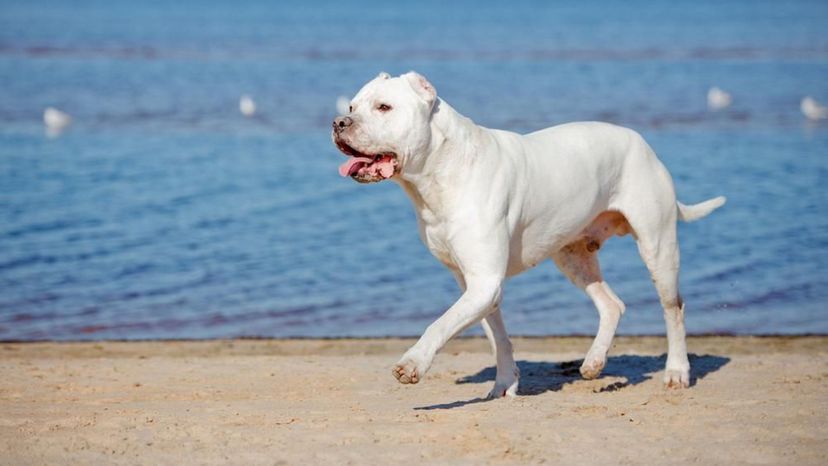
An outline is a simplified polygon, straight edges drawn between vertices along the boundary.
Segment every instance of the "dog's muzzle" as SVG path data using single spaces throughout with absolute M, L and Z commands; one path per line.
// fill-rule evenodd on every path
M 334 119 L 332 124 L 334 132 L 338 134 L 345 130 L 353 124 L 353 119 L 348 116 L 339 116 Z

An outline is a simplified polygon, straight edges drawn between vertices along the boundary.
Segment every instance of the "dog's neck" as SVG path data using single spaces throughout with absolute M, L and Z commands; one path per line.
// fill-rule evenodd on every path
M 426 156 L 411 160 L 407 164 L 397 180 L 418 208 L 424 206 L 432 210 L 438 204 L 443 184 L 452 181 L 451 167 L 461 160 L 474 156 L 473 141 L 477 140 L 476 135 L 486 129 L 476 125 L 472 120 L 462 115 L 444 101 L 438 98 L 433 107 L 430 127 L 431 131 L 431 139 Z
M 462 115 L 442 99 L 438 98 L 434 105 L 432 112 L 431 128 L 433 133 L 437 133 L 438 137 L 432 138 L 432 143 L 431 152 L 439 151 L 442 145 L 447 142 L 455 144 L 452 149 L 459 149 L 458 144 L 469 141 L 471 136 L 481 130 L 471 119 Z M 437 142 L 436 147 L 433 143 Z

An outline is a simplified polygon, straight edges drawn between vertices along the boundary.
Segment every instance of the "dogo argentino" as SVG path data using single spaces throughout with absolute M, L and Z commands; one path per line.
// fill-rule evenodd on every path
M 525 135 L 477 126 L 438 97 L 433 85 L 414 71 L 394 78 L 383 72 L 364 86 L 351 101 L 349 113 L 333 120 L 333 142 L 349 159 L 339 168 L 340 174 L 365 184 L 390 179 L 400 184 L 413 203 L 422 240 L 437 259 L 452 271 L 463 292 L 460 298 L 431 325 L 391 370 L 401 384 L 416 384 L 424 377 L 436 353 L 454 336 L 480 320 L 496 354 L 496 381 L 489 397 L 515 396 L 519 375 L 499 306 L 504 280 L 551 258 L 564 274 L 593 300 L 600 317 L 599 330 L 579 370 L 587 380 L 599 376 L 625 305 L 602 278 L 597 253 L 603 242 L 613 235 L 632 234 L 656 288 L 665 315 L 668 345 L 664 383 L 669 387 L 687 387 L 690 382 L 684 323 L 684 304 L 678 290 L 679 254 L 676 221 L 692 221 L 703 217 L 724 204 L 724 196 L 688 206 L 677 202 L 671 176 L 644 139 L 633 130 L 601 122 L 579 122 L 560 125 Z

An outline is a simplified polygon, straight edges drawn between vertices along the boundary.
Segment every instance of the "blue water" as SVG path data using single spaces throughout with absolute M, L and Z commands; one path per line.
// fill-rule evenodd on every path
M 526 132 L 566 121 L 600 119 L 629 126 L 644 134 L 673 174 L 680 199 L 689 203 L 724 194 L 729 204 L 706 220 L 681 226 L 682 280 L 689 332 L 776 333 L 828 332 L 828 193 L 828 123 L 807 123 L 798 108 L 805 94 L 828 103 L 828 2 L 729 1 L 657 2 L 319 2 L 56 2 L 4 0 L 0 5 L 0 339 L 194 338 L 244 336 L 349 336 L 416 335 L 459 296 L 453 279 L 420 243 L 410 203 L 395 183 L 362 186 L 336 175 L 342 158 L 331 145 L 328 130 L 337 96 L 350 95 L 381 70 L 397 73 L 415 69 L 428 76 L 444 99 L 482 125 Z M 586 298 L 548 262 L 508 283 L 503 304 L 507 326 L 512 334 L 592 334 L 597 327 L 597 314 Z M 661 312 L 649 278 L 629 236 L 609 242 L 600 254 L 605 277 L 628 306 L 619 333 L 664 333 Z M 44 134 L 41 117 L 47 105 L 72 113 L 74 124 L 57 138 Z M 714 84 L 733 93 L 734 105 L 716 114 L 706 109 L 705 92 Z M 237 110 L 242 93 L 253 95 L 260 109 L 256 118 L 246 120 Z

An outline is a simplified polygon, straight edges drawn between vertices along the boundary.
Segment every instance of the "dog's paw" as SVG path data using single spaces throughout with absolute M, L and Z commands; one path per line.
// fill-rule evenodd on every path
M 689 388 L 690 383 L 689 369 L 666 369 L 663 380 L 664 384 L 666 388 Z
M 399 382 L 403 384 L 415 384 L 419 382 L 423 376 L 425 371 L 411 358 L 403 357 L 392 369 L 392 373 Z
M 500 374 L 496 377 L 496 381 L 494 386 L 487 396 L 488 399 L 494 399 L 507 397 L 514 398 L 517 394 L 519 382 L 519 369 L 514 365 L 511 370 L 506 371 L 506 374 L 502 376 Z
M 603 369 L 606 363 L 606 358 L 604 357 L 593 356 L 587 355 L 583 363 L 580 368 L 580 372 L 583 378 L 589 380 L 597 378 Z

